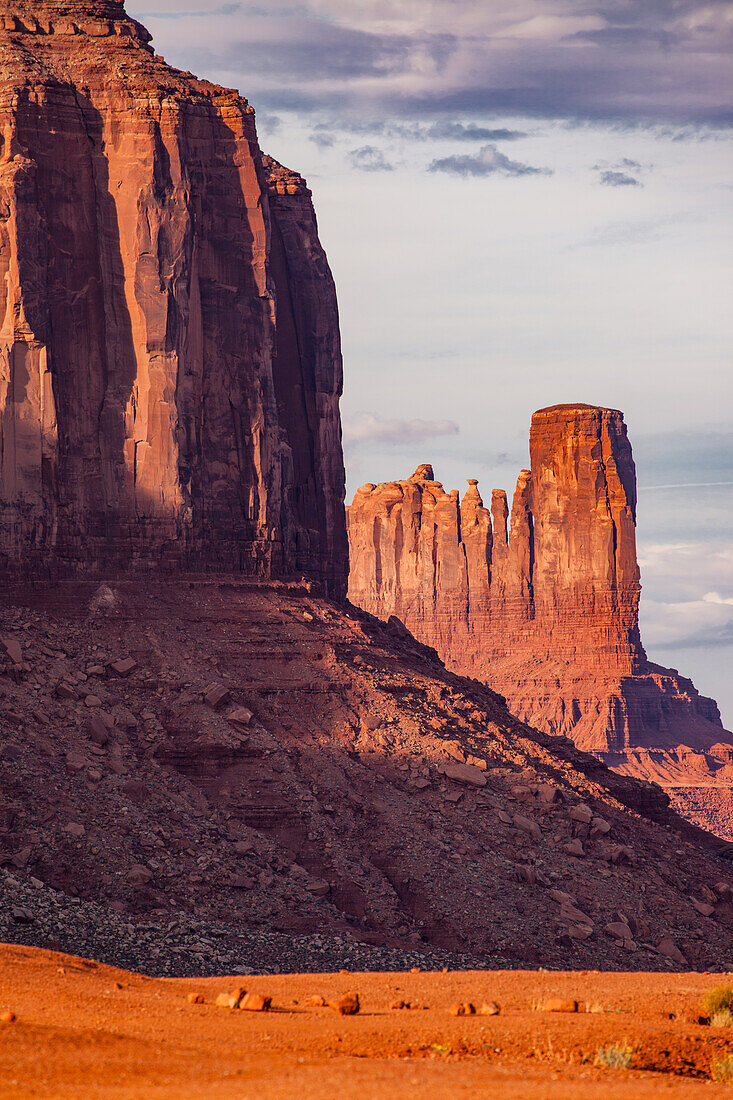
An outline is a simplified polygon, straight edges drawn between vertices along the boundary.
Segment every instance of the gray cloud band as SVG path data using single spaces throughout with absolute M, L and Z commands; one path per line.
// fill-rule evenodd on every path
M 247 94 L 265 109 L 332 110 L 355 117 L 381 109 L 387 117 L 420 119 L 462 114 L 469 116 L 508 116 L 729 126 L 733 120 L 733 71 L 729 62 L 733 33 L 726 15 L 728 3 L 636 0 L 591 6 L 579 0 L 545 0 L 540 12 L 530 0 L 501 0 L 487 8 L 476 0 L 453 0 L 449 23 L 437 7 L 390 0 L 381 5 L 379 23 L 365 0 L 346 5 L 329 0 L 296 4 L 229 4 L 211 12 L 206 20 L 178 3 L 159 4 L 147 22 L 165 21 L 167 39 L 177 42 L 177 60 L 223 76 L 247 73 Z M 144 15 L 145 4 L 130 2 L 131 13 Z

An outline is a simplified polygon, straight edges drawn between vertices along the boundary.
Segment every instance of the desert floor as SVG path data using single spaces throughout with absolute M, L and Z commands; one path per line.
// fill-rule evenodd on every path
M 726 978 L 707 974 L 513 972 L 340 974 L 166 980 L 149 978 L 53 952 L 0 945 L 0 1095 L 5 1100 L 27 1098 L 175 1100 L 248 1100 L 255 1097 L 438 1098 L 502 1096 L 502 1100 L 533 1098 L 633 1098 L 732 1095 L 732 1088 L 710 1082 L 711 1062 L 733 1052 L 733 1030 L 699 1024 L 701 994 Z M 239 986 L 272 996 L 272 1010 L 265 1014 L 215 1007 L 217 994 Z M 352 990 L 361 996 L 361 1014 L 344 1018 L 330 1008 L 305 1005 L 312 996 L 333 1000 Z M 634 1050 L 630 1069 L 612 1069 L 594 1065 L 599 1047 L 624 1046 Z M 578 1013 L 546 1012 L 543 1006 L 552 998 L 578 1000 Z M 448 1010 L 458 1001 L 474 1004 L 477 1015 L 456 1017 Z M 497 1001 L 500 1015 L 480 1015 L 482 1004 Z M 204 1004 L 189 1003 L 189 994 L 202 994 Z M 394 1008 L 401 1001 L 420 1007 Z

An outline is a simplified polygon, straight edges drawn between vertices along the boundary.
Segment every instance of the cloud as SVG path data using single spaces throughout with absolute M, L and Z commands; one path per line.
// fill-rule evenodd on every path
M 314 131 L 310 136 L 309 140 L 315 144 L 319 149 L 327 149 L 332 147 L 336 144 L 336 139 L 335 135 L 322 131 Z
M 733 597 L 727 598 L 722 597 L 718 592 L 708 592 L 703 597 L 703 602 L 710 604 L 713 604 L 725 606 L 733 606 Z
M 503 153 L 499 151 L 495 144 L 485 144 L 476 155 L 460 154 L 437 159 L 431 163 L 428 170 L 432 172 L 442 172 L 467 177 L 484 177 L 492 175 L 501 175 L 514 177 L 547 174 L 547 170 L 534 167 L 518 161 L 512 160 Z
M 376 442 L 396 446 L 406 443 L 414 443 L 442 436 L 451 436 L 459 434 L 459 426 L 453 420 L 431 420 L 415 419 L 411 420 L 393 419 L 384 419 L 369 413 L 361 413 L 346 419 L 344 423 L 344 439 L 346 447 Z
M 593 166 L 593 171 L 598 173 L 600 183 L 606 186 L 615 187 L 639 187 L 643 186 L 638 176 L 643 171 L 643 167 L 641 163 L 625 156 L 615 163 L 598 163 Z
M 643 186 L 638 179 L 622 171 L 608 169 L 604 170 L 600 173 L 600 183 L 607 186 L 616 187 L 639 187 Z
M 518 140 L 527 136 L 525 131 L 502 128 L 490 128 L 472 123 L 468 124 L 458 121 L 445 120 L 434 123 L 422 133 L 427 138 L 456 141 L 483 141 L 488 142 Z
M 711 600 L 704 598 L 699 600 L 674 603 L 647 601 L 642 629 L 644 644 L 649 650 L 686 649 L 709 647 L 727 647 L 733 645 L 733 599 Z
M 201 70 L 222 81 L 242 83 L 252 101 L 270 111 L 287 106 L 305 111 L 333 110 L 341 116 L 441 121 L 458 117 L 515 117 L 720 127 L 733 125 L 733 71 L 729 63 L 733 33 L 728 0 L 600 0 L 595 6 L 581 0 L 450 0 L 348 0 L 245 0 L 204 10 L 200 0 L 158 0 L 148 6 L 144 0 L 128 0 L 129 13 L 148 21 L 181 66 Z
M 388 162 L 381 151 L 375 147 L 370 145 L 365 145 L 350 152 L 349 157 L 352 167 L 358 170 L 368 172 L 372 172 L 393 171 L 393 165 Z
M 716 546 L 709 543 L 677 541 L 639 546 L 639 555 L 644 593 L 641 603 L 642 635 L 645 643 L 650 650 L 733 645 L 733 544 L 725 543 Z

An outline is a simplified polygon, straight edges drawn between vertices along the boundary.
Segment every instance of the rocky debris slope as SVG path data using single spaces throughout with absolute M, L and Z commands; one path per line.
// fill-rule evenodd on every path
M 176 947 L 182 947 L 180 973 L 220 966 L 216 949 L 196 952 L 195 937 L 217 943 L 213 929 L 225 930 L 226 964 L 260 965 L 267 942 L 278 960 L 318 959 L 312 936 L 321 935 L 321 959 L 363 959 L 360 944 L 398 952 L 425 952 L 426 965 L 443 965 L 431 951 L 460 952 L 475 966 L 571 966 L 614 969 L 714 969 L 729 966 L 733 915 L 731 866 L 712 839 L 674 815 L 659 787 L 612 773 L 568 740 L 534 731 L 512 716 L 491 689 L 451 673 L 395 621 L 388 626 L 361 612 L 345 613 L 304 586 L 194 576 L 181 581 L 115 582 L 108 588 L 70 580 L 48 588 L 5 590 L 0 657 L 0 861 L 26 894 L 14 901 L 4 880 L 3 938 L 72 950 L 73 927 L 36 912 L 27 892 L 81 900 L 81 943 L 102 943 L 107 960 L 118 957 L 102 927 L 109 911 L 125 922 L 118 961 L 129 960 L 131 925 L 161 971 L 176 972 Z
M 539 411 L 533 416 L 530 443 L 531 469 L 520 472 L 510 516 L 505 492 L 493 491 L 490 510 L 484 507 L 475 479 L 461 501 L 457 491 L 446 493 L 427 464 L 406 481 L 363 486 L 348 511 L 351 568 L 348 595 L 352 602 L 385 620 L 396 615 L 416 637 L 435 648 L 452 669 L 481 679 L 506 697 L 511 710 L 526 722 L 552 734 L 565 735 L 618 770 L 658 782 L 670 790 L 685 813 L 732 839 L 730 820 L 733 777 L 733 737 L 723 729 L 715 701 L 700 696 L 690 681 L 649 661 L 641 644 L 638 620 L 640 580 L 635 547 L 636 475 L 630 444 L 621 412 L 582 405 L 562 405 Z
M 152 53 L 149 34 L 114 0 L 0 0 L 0 116 L 4 133 L 0 165 L 0 269 L 5 290 L 0 336 L 0 551 L 11 564 L 48 570 L 51 560 L 65 567 L 141 559 L 157 564 L 197 560 L 267 576 L 305 571 L 339 594 L 345 583 L 344 479 L 338 408 L 342 370 L 335 289 L 319 239 L 309 192 L 301 178 L 261 155 L 252 107 L 237 94 L 174 69 Z

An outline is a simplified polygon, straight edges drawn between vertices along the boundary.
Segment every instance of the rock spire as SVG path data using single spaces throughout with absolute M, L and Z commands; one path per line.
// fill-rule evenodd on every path
M 530 469 L 519 474 L 510 515 L 505 492 L 494 490 L 489 511 L 473 478 L 461 502 L 456 492 L 446 493 L 429 466 L 422 466 L 412 479 L 359 489 L 348 512 L 351 571 L 348 596 L 353 603 L 384 619 L 396 614 L 417 638 L 435 648 L 451 669 L 482 680 L 507 698 L 511 709 L 526 722 L 552 734 L 566 735 L 613 766 L 675 788 L 680 798 L 700 802 L 691 789 L 721 783 L 730 803 L 732 737 L 723 730 L 716 703 L 699 695 L 690 681 L 649 661 L 641 642 L 638 616 L 641 587 L 635 546 L 636 473 L 623 415 L 619 411 L 580 404 L 555 406 L 534 413 L 530 439 Z M 730 831 L 730 806 L 716 821 L 722 831 Z

